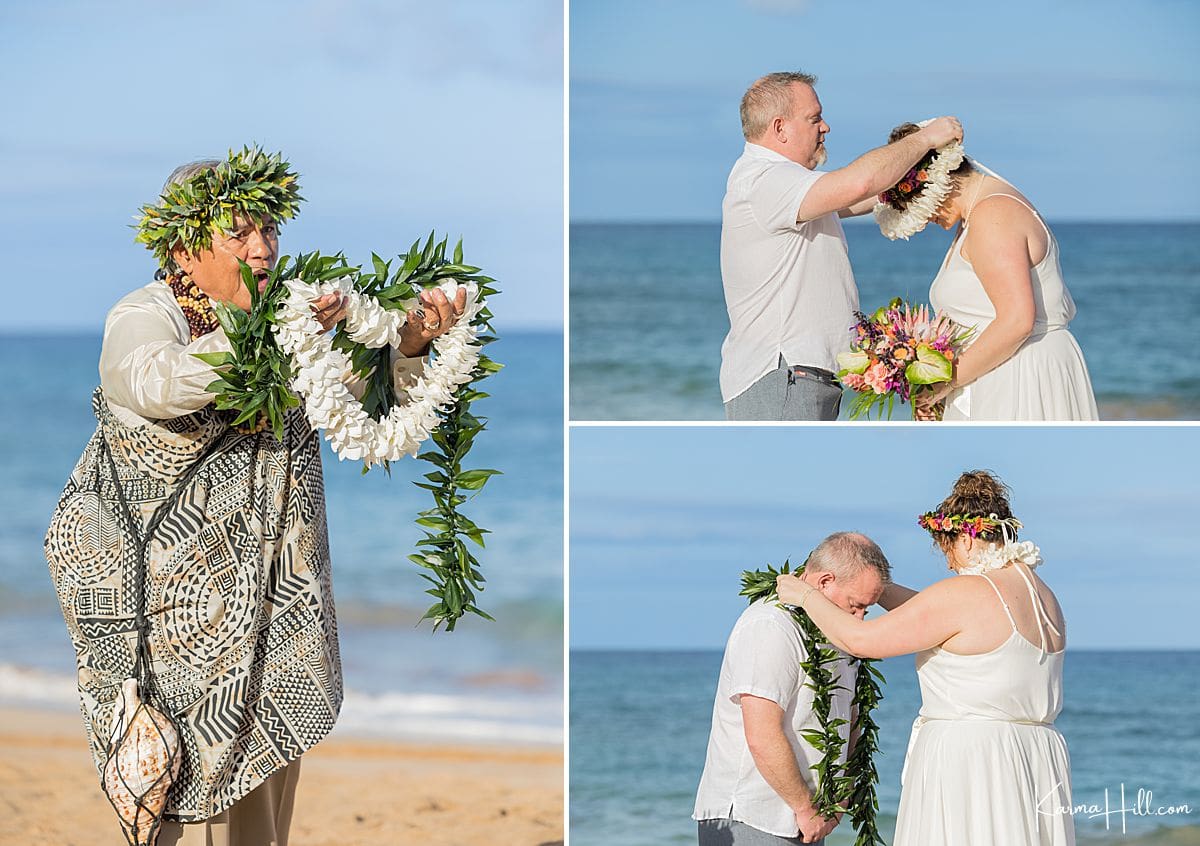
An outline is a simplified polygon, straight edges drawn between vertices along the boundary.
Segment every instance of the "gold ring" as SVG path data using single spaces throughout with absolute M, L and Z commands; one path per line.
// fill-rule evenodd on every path
M 428 321 L 423 324 L 424 328 L 428 332 L 435 332 L 439 330 L 441 326 L 440 320 L 436 320 L 434 321 Z

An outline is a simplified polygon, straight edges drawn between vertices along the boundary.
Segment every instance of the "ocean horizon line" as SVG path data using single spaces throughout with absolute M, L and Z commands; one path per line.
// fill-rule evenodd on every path
M 573 219 L 568 222 L 568 226 L 621 226 L 644 225 L 683 226 L 706 225 L 721 225 L 721 218 L 644 218 L 601 218 L 599 219 Z M 1047 217 L 1047 222 L 1052 225 L 1139 225 L 1200 226 L 1200 218 L 1180 219 L 1102 219 L 1067 217 Z M 862 215 L 854 218 L 843 219 L 843 226 L 876 225 L 870 215 Z
M 681 647 L 677 648 L 654 646 L 570 646 L 568 650 L 570 654 L 579 653 L 606 654 L 621 653 L 664 654 L 707 654 L 724 652 L 724 644 L 718 646 L 704 647 Z M 1115 654 L 1131 655 L 1140 654 L 1160 654 L 1164 653 L 1183 654 L 1200 654 L 1200 646 L 1168 646 L 1150 647 L 1146 646 L 1128 647 L 1098 647 L 1094 646 L 1072 647 L 1068 646 L 1067 651 L 1074 653 Z

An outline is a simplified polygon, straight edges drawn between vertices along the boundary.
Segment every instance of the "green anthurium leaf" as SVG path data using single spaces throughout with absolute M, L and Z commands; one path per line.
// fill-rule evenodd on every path
M 949 381 L 953 376 L 953 364 L 944 354 L 925 345 L 919 345 L 916 352 L 916 359 L 908 365 L 905 371 L 905 376 L 910 383 L 916 385 L 926 385 Z
M 860 374 L 866 371 L 870 361 L 868 353 L 860 351 L 851 351 L 837 354 L 837 362 L 839 366 L 839 376 L 851 373 L 856 374 Z

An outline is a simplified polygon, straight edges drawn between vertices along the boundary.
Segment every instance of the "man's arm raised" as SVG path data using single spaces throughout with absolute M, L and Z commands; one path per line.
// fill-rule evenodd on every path
M 842 168 L 822 175 L 808 191 L 800 205 L 797 216 L 797 223 L 813 220 L 827 214 L 853 208 L 897 183 L 928 151 L 962 138 L 962 126 L 955 117 L 940 117 L 918 131 L 895 142 L 869 151 Z
M 816 842 L 836 828 L 837 820 L 822 817 L 812 804 L 812 794 L 802 776 L 793 750 L 784 731 L 785 712 L 775 701 L 742 693 L 739 699 L 743 717 L 743 726 L 748 746 L 757 768 L 767 783 L 793 810 L 804 843 Z

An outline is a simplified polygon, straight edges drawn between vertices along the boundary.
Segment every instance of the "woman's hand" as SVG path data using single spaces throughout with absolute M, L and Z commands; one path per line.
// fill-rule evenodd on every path
M 776 581 L 777 591 L 780 601 L 785 604 L 795 606 L 800 606 L 804 600 L 815 588 L 803 580 L 800 576 L 793 574 L 781 574 Z
M 941 420 L 946 397 L 954 390 L 953 382 L 945 382 L 927 386 L 911 395 L 915 420 L 925 422 L 937 422 Z
M 325 332 L 335 327 L 346 316 L 347 306 L 342 292 L 335 291 L 318 298 L 310 304 L 311 310 Z
M 399 350 L 402 355 L 411 358 L 425 354 L 431 341 L 448 331 L 452 328 L 465 311 L 467 293 L 465 288 L 460 288 L 452 303 L 441 289 L 421 292 L 419 296 L 421 307 L 411 310 L 408 314 L 407 321 L 402 329 Z

